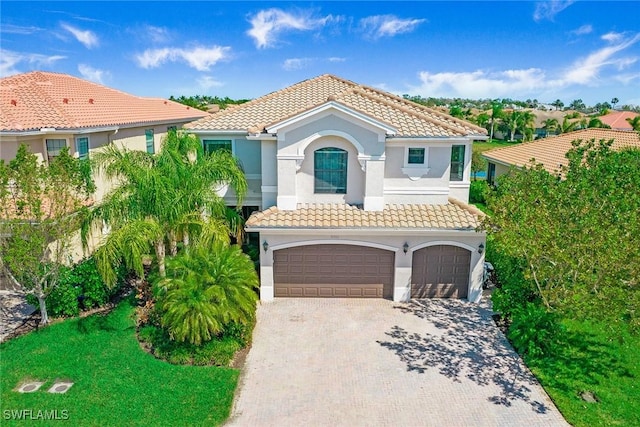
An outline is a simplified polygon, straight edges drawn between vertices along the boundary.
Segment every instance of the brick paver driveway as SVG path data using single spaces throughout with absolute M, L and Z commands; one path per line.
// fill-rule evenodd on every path
M 404 304 L 383 300 L 343 299 L 279 299 L 259 306 L 253 346 L 246 360 L 229 425 L 238 426 L 494 426 L 563 426 L 567 425 L 551 401 L 531 376 L 491 320 L 491 312 L 485 307 L 454 300 L 426 300 Z

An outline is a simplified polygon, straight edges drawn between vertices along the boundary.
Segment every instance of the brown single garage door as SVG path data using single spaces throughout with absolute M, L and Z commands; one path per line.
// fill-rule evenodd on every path
M 278 250 L 274 251 L 274 297 L 328 297 L 393 298 L 393 284 L 395 252 L 369 247 L 347 245 L 309 245 Z
M 424 248 L 414 252 L 413 257 L 411 298 L 467 298 L 468 289 L 471 251 L 459 247 L 447 245 L 438 245 Z

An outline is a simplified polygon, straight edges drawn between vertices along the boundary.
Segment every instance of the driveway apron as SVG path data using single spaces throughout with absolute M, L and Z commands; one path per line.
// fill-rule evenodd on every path
M 423 300 L 406 303 L 366 299 L 283 299 L 259 305 L 253 345 L 247 357 L 229 422 L 230 426 L 538 426 L 564 426 L 568 425 L 493 322 L 488 307 L 457 300 Z

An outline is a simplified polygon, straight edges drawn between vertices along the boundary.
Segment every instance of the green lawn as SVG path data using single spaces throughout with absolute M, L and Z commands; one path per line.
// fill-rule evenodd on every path
M 570 334 L 569 343 L 557 356 L 541 360 L 529 361 L 529 365 L 568 422 L 577 427 L 614 426 L 640 426 L 640 336 L 623 333 L 613 333 L 603 325 L 594 323 L 581 323 L 574 321 L 565 322 Z M 587 403 L 578 396 L 582 391 L 592 391 L 601 402 L 595 403 Z
M 228 418 L 239 371 L 228 368 L 172 365 L 156 359 L 142 350 L 135 336 L 133 308 L 129 302 L 123 301 L 109 316 L 93 316 L 82 319 L 72 319 L 10 341 L 0 345 L 1 369 L 1 411 L 4 425 L 11 424 L 7 419 L 7 410 L 32 410 L 34 416 L 38 411 L 67 410 L 69 424 L 75 426 L 120 425 L 220 425 Z M 46 381 L 39 391 L 23 395 L 12 390 L 26 379 Z M 58 395 L 45 392 L 57 378 L 72 380 L 75 384 L 66 394 Z M 56 425 L 61 421 L 47 421 L 40 425 Z
M 506 147 L 519 144 L 522 142 L 510 142 L 499 140 L 494 140 L 488 141 L 475 141 L 473 144 L 473 150 L 480 152 L 497 148 Z

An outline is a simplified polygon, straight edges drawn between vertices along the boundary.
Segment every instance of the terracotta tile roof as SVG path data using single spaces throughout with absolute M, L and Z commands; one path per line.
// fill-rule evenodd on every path
M 536 140 L 532 142 L 519 144 L 508 147 L 485 151 L 481 154 L 490 161 L 495 161 L 499 163 L 521 167 L 530 165 L 531 159 L 535 159 L 536 163 L 542 163 L 547 171 L 553 173 L 559 169 L 559 165 L 567 165 L 565 154 L 572 148 L 572 141 L 577 140 L 588 141 L 592 139 L 598 141 L 602 139 L 609 140 L 614 139 L 612 149 L 620 149 L 624 147 L 640 147 L 640 136 L 635 132 L 614 130 L 610 129 L 590 128 L 560 135 Z
M 609 125 L 612 129 L 627 130 L 632 130 L 632 127 L 626 119 L 628 118 L 632 119 L 640 115 L 640 114 L 629 111 L 616 111 L 600 117 L 599 118 L 603 123 Z
M 281 90 L 266 95 L 231 109 L 224 110 L 190 124 L 186 127 L 197 130 L 212 130 L 263 131 L 265 128 L 324 104 L 329 101 L 334 101 L 389 125 L 397 129 L 397 136 L 412 137 L 426 137 L 479 135 L 486 135 L 486 130 L 471 123 L 455 118 L 443 113 L 412 102 L 386 92 L 352 82 L 329 74 L 325 74 L 312 79 L 303 81 Z
M 135 96 L 72 76 L 58 73 L 36 71 L 12 76 L 0 79 L 0 131 L 19 131 L 38 130 L 42 128 L 73 129 L 170 121 L 191 121 L 208 115 L 208 113 L 171 101 L 158 98 L 146 98 Z
M 246 222 L 246 229 L 278 229 L 282 228 L 311 229 L 385 229 L 407 230 L 424 229 L 475 230 L 479 225 L 484 214 L 475 208 L 455 199 L 450 199 L 449 204 L 439 205 L 407 205 L 389 204 L 385 206 L 383 211 L 365 211 L 357 206 L 345 204 L 300 204 L 295 211 L 281 211 L 276 207 L 272 207 L 264 211 L 254 213 Z

